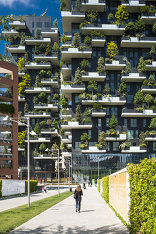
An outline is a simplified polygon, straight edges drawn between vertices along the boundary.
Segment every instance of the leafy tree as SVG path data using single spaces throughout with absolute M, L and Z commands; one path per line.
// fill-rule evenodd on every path
M 44 103 L 47 99 L 46 94 L 45 92 L 41 92 L 38 96 Z
M 66 0 L 61 0 L 61 4 L 60 9 L 62 12 L 63 10 L 66 6 Z
M 102 57 L 101 56 L 98 60 L 97 72 L 102 73 L 104 73 L 105 69 L 104 62 L 104 58 Z
M 59 94 L 57 93 L 55 93 L 53 97 L 53 100 L 59 100 Z
M 75 33 L 73 38 L 72 45 L 73 47 L 78 48 L 80 47 L 81 40 L 80 35 L 79 33 Z
M 89 122 L 91 122 L 91 114 L 89 108 L 86 108 L 84 112 L 85 119 L 84 120 L 84 121 Z
M 17 62 L 17 64 L 19 71 L 22 71 L 24 67 L 25 63 L 24 60 L 25 59 L 20 57 Z
M 36 45 L 35 46 L 34 54 L 39 54 L 39 47 L 40 46 Z
M 151 94 L 146 94 L 144 97 L 144 100 L 147 104 L 149 109 L 149 105 L 153 100 L 153 98 Z
M 51 119 L 48 119 L 46 123 L 48 126 L 51 126 L 52 122 Z
M 46 77 L 47 73 L 45 70 L 40 70 L 39 75 L 42 77 Z
M 154 86 L 156 82 L 155 83 L 155 79 L 153 75 L 151 74 L 148 79 L 148 84 L 146 85 L 150 86 Z
M 52 124 L 56 129 L 58 126 L 58 122 L 55 118 L 52 122 Z
M 37 104 L 38 102 L 38 100 L 36 96 L 34 96 L 33 100 L 33 104 Z
M 67 36 L 64 34 L 63 35 L 61 39 L 61 42 L 64 43 L 65 43 L 69 40 Z
M 118 47 L 115 43 L 114 41 L 110 41 L 112 42 L 108 42 L 107 49 L 107 53 L 110 58 L 110 59 L 114 59 L 115 56 L 118 55 L 119 51 L 118 53 Z
M 63 107 L 61 108 L 68 108 L 68 99 L 66 97 L 62 97 L 61 95 L 59 105 Z
M 156 57 L 156 48 L 153 46 L 152 46 L 150 51 L 149 54 L 152 59 L 155 57 Z
M 91 89 L 92 95 L 93 95 L 95 91 L 99 90 L 98 89 L 97 82 L 95 81 L 89 81 L 87 89 L 88 88 L 90 91 Z
M 51 96 L 49 95 L 47 100 L 48 104 L 51 104 Z
M 122 23 L 126 20 L 127 20 L 129 16 L 129 12 L 127 11 L 126 6 L 122 5 L 119 5 L 117 8 L 117 10 L 115 16 L 118 24 Z
M 45 54 L 46 56 L 51 54 L 51 44 L 49 43 L 48 42 Z
M 24 108 L 24 113 L 28 113 L 29 111 L 29 107 L 27 103 L 25 103 Z
M 156 127 L 156 118 L 152 118 L 149 126 L 150 129 L 154 129 L 155 131 Z
M 25 55 L 25 61 L 28 62 L 29 58 L 28 52 L 26 52 Z
M 22 147 L 26 137 L 26 131 L 21 131 L 23 132 L 18 132 L 18 144 Z
M 125 95 L 126 89 L 127 87 L 125 82 L 121 82 L 119 87 L 118 92 L 122 94 L 123 95 Z
M 60 48 L 57 42 L 54 42 L 53 48 L 52 46 L 53 51 L 58 52 L 60 51 Z
M 98 12 L 92 11 L 88 11 L 86 14 L 90 22 L 95 23 L 96 20 L 98 16 Z
M 139 33 L 139 34 L 143 32 L 144 30 L 145 32 L 145 23 L 140 19 L 142 18 L 138 18 L 138 20 L 136 20 L 135 25 L 135 33 Z
M 129 74 L 131 71 L 131 63 L 130 62 L 126 60 L 126 66 L 122 72 L 122 73 L 127 74 Z
M 43 155 L 45 150 L 46 150 L 46 146 L 43 142 L 41 145 L 40 143 L 39 149 L 42 153 Z
M 90 36 L 86 36 L 84 39 L 84 44 L 88 46 L 92 45 L 91 44 L 91 40 Z
M 156 22 L 154 23 L 152 28 L 153 32 L 156 32 Z
M 82 75 L 80 70 L 79 67 L 78 67 L 75 73 L 74 85 L 75 84 L 81 84 L 82 82 Z
M 146 72 L 147 71 L 146 64 L 146 63 L 143 57 L 142 56 L 139 60 L 138 67 L 137 65 L 138 72 Z
M 26 88 L 25 81 L 24 83 L 23 81 L 19 83 L 18 86 L 18 92 L 19 96 L 23 96 L 21 95 L 24 94 Z
M 35 83 L 37 87 L 41 87 L 41 82 L 39 76 L 37 74 L 36 78 Z
M 134 103 L 140 106 L 141 105 L 144 103 L 144 95 L 141 91 L 140 88 L 136 94 L 135 93 L 134 99 Z
M 34 131 L 37 135 L 39 135 L 41 130 L 40 127 L 39 123 L 37 122 L 35 126 Z
M 81 107 L 79 104 L 76 106 L 75 114 L 76 118 L 76 121 L 80 122 L 81 124 L 82 120 Z
M 109 13 L 108 17 L 108 21 L 112 23 L 114 20 L 114 15 L 111 13 Z
M 117 126 L 118 122 L 116 118 L 114 112 L 113 114 L 109 121 L 109 125 L 110 129 L 113 129 Z
M 99 135 L 98 138 L 98 142 L 97 147 L 98 149 L 103 148 L 106 146 L 106 134 L 103 130 Z
M 83 59 L 80 64 L 81 65 L 81 69 L 86 70 L 84 69 L 88 68 L 89 64 L 89 61 L 87 59 Z
M 94 102 L 93 104 L 93 108 L 92 109 L 98 110 L 102 109 L 102 104 L 98 102 Z
M 53 24 L 54 28 L 58 28 L 58 22 L 57 17 L 53 22 Z
M 106 95 L 108 95 L 110 90 L 109 86 L 107 85 L 106 84 L 104 89 L 105 90 L 103 90 Z
M 88 143 L 90 139 L 89 135 L 87 133 L 83 133 L 81 136 L 80 141 L 81 139 L 81 148 L 83 148 L 88 147 Z
M 125 36 L 135 36 L 135 24 L 132 22 L 128 22 L 130 23 L 126 24 L 125 29 Z

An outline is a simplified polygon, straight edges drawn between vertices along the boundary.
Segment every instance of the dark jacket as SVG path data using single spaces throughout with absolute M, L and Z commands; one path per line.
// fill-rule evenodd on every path
M 74 195 L 75 199 L 81 199 L 81 197 L 83 194 L 82 190 L 80 191 L 76 191 L 76 190 L 75 188 Z

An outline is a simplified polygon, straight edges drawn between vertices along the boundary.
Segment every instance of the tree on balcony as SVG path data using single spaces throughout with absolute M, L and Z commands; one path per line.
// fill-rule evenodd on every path
M 66 43 L 69 39 L 68 38 L 64 33 L 61 39 L 61 41 L 63 44 Z
M 132 22 L 128 22 L 130 23 L 126 24 L 125 29 L 125 34 L 124 32 L 125 36 L 135 36 L 135 24 Z
M 48 126 L 49 128 L 52 124 L 52 123 L 51 119 L 47 119 L 46 123 Z
M 39 76 L 37 74 L 35 82 L 36 87 L 41 87 L 41 82 Z
M 83 149 L 88 147 L 88 143 L 90 139 L 89 135 L 87 133 L 83 133 L 80 138 L 81 142 L 81 148 Z
M 25 103 L 24 108 L 24 113 L 28 113 L 29 112 L 29 108 L 28 103 Z
M 153 98 L 151 94 L 147 94 L 144 96 L 144 100 L 147 104 L 148 110 L 149 108 L 150 103 L 153 101 Z
M 140 88 L 136 94 L 135 93 L 134 99 L 134 103 L 138 106 L 142 106 L 144 102 L 144 95 L 141 91 Z
M 40 37 L 40 32 L 38 28 L 36 28 L 35 35 L 35 36 L 38 40 Z
M 33 104 L 37 104 L 38 103 L 38 99 L 35 95 L 33 99 Z
M 79 48 L 80 47 L 81 39 L 80 34 L 79 33 L 75 33 L 73 38 L 72 45 L 74 48 Z
M 18 143 L 20 148 L 23 147 L 26 136 L 26 131 L 21 131 L 23 132 L 18 132 Z
M 40 143 L 39 149 L 42 153 L 43 155 L 47 147 L 46 146 L 43 142 L 41 145 Z
M 97 148 L 100 149 L 104 148 L 107 144 L 106 141 L 106 133 L 103 131 L 99 134 L 98 139 L 98 144 L 96 144 Z
M 58 128 L 58 122 L 55 118 L 52 122 L 52 125 L 56 128 Z
M 152 28 L 153 32 L 156 32 L 156 22 L 154 23 Z
M 78 67 L 75 73 L 74 85 L 75 84 L 77 84 L 78 85 L 82 83 L 82 75 L 79 67 Z
M 86 36 L 84 39 L 84 44 L 88 47 L 92 46 L 91 45 L 91 40 L 90 36 Z
M 46 93 L 45 92 L 41 92 L 38 96 L 39 100 L 40 98 L 43 103 L 46 102 L 47 98 Z
M 103 91 L 106 97 L 111 95 L 109 93 L 110 91 L 110 89 L 108 85 L 106 83 L 104 90 Z
M 145 147 L 146 147 L 145 136 L 147 135 L 142 131 L 139 135 L 139 142 L 140 146 Z
M 131 71 L 131 63 L 129 61 L 128 62 L 126 58 L 126 68 L 125 66 L 124 71 L 123 69 L 121 73 L 124 74 L 129 74 Z
M 137 65 L 138 72 L 146 72 L 147 70 L 146 66 L 146 62 L 142 56 L 139 60 L 138 67 Z
M 85 116 L 84 120 L 83 118 L 84 122 L 91 122 L 91 113 L 89 109 L 90 108 L 86 108 L 84 112 L 84 118 Z
M 60 51 L 60 48 L 57 42 L 54 42 L 54 44 L 52 48 L 53 51 L 57 53 Z
M 39 75 L 42 77 L 46 77 L 47 72 L 44 70 L 40 70 Z
M 62 12 L 66 6 L 66 0 L 61 0 L 61 4 L 60 9 Z
M 135 32 L 136 34 L 140 34 L 144 32 L 145 30 L 145 24 L 141 19 L 140 17 L 136 20 L 135 25 Z
M 149 54 L 152 59 L 153 61 L 156 56 L 156 48 L 153 46 L 152 46 L 150 51 Z
M 114 19 L 114 15 L 111 13 L 110 12 L 107 18 L 110 23 L 113 23 Z
M 127 86 L 125 82 L 121 82 L 119 87 L 118 91 L 124 98 L 126 95 L 126 90 Z
M 53 100 L 59 100 L 60 97 L 58 93 L 55 93 L 53 97 Z
M 113 114 L 109 121 L 109 125 L 110 129 L 114 129 L 117 125 L 118 124 L 118 120 L 116 118 L 114 112 Z
M 101 56 L 98 60 L 97 72 L 102 73 L 104 73 L 105 69 L 104 62 L 104 58 L 102 57 Z
M 39 122 L 37 122 L 34 129 L 34 131 L 39 137 L 39 135 L 41 131 L 40 127 Z
M 82 70 L 84 70 L 85 73 L 86 67 L 87 69 L 89 65 L 89 61 L 87 59 L 83 59 L 80 63 L 81 67 Z M 82 71 L 81 71 L 81 72 L 82 72 Z
M 127 147 L 128 149 L 131 145 L 131 142 L 128 140 L 124 141 L 126 142 L 122 142 L 119 146 L 120 149 L 123 150 Z
M 82 114 L 81 110 L 81 106 L 78 104 L 76 107 L 75 111 L 76 121 L 80 122 L 81 124 L 82 120 L 82 116 L 81 112 Z
M 53 22 L 53 24 L 54 28 L 58 28 L 58 22 L 57 17 Z
M 24 69 L 25 61 L 24 63 L 24 58 L 22 58 L 20 57 L 17 62 L 17 65 L 20 72 Z
M 109 57 L 109 58 L 113 60 L 116 55 L 118 55 L 119 51 L 118 52 L 118 47 L 114 41 L 110 41 L 112 42 L 108 42 L 107 47 L 107 53 Z
M 120 24 L 124 24 L 122 23 L 127 20 L 129 16 L 129 12 L 127 11 L 126 6 L 122 5 L 119 5 L 117 8 L 117 10 L 115 14 L 116 20 L 118 25 L 119 24 L 120 26 Z
M 97 82 L 95 81 L 89 81 L 88 84 L 87 88 L 89 89 L 87 90 L 90 90 L 92 94 L 92 97 L 98 89 Z
M 60 99 L 59 105 L 63 107 L 61 108 L 68 108 L 68 99 L 64 97 L 61 96 Z
M 45 53 L 46 56 L 51 54 L 51 44 L 49 43 L 48 42 Z
M 156 118 L 152 118 L 150 123 L 149 128 L 155 130 L 156 128 Z
M 98 12 L 92 11 L 88 11 L 86 14 L 86 15 L 88 19 L 91 23 L 95 23 L 98 16 Z

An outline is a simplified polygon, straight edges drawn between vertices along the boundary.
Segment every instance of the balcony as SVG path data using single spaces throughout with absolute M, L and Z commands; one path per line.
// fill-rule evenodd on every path
M 33 159 L 38 160 L 43 160 L 41 159 L 45 160 L 49 159 L 53 160 L 57 160 L 57 157 L 55 157 L 49 154 L 42 154 L 44 155 L 34 156 Z
M 25 71 L 19 71 L 18 74 L 19 77 L 21 77 L 25 75 Z
M 123 35 L 125 30 L 125 26 L 123 25 L 119 26 L 115 24 L 87 24 L 86 26 L 82 27 L 82 34 L 87 35 L 85 34 L 90 34 L 92 30 L 93 32 L 94 30 L 102 33 L 105 35 Z
M 133 13 L 134 12 L 139 12 L 140 11 L 140 7 L 141 7 L 146 5 L 144 0 L 122 0 L 121 3 L 124 7 L 125 5 L 128 11 Z
M 59 43 L 59 32 L 58 28 L 50 28 L 52 29 L 46 28 L 48 29 L 42 29 L 41 33 L 44 38 L 51 38 L 52 43 L 53 42 L 55 42 Z
M 97 37 L 92 37 L 92 42 L 91 40 L 92 46 L 93 47 L 104 47 L 106 41 L 105 37 L 101 37 L 95 36 Z
M 121 97 L 103 97 L 103 98 L 95 100 L 82 100 L 82 105 L 93 105 L 95 103 L 99 103 L 103 105 L 124 105 L 126 103 L 126 99 Z
M 24 115 L 25 117 L 36 118 L 50 118 L 51 116 L 51 114 L 50 113 L 42 112 L 44 113 L 37 112 L 33 112 L 35 113 L 25 113 Z
M 67 92 L 67 94 L 72 93 L 83 93 L 85 90 L 85 85 L 81 85 L 71 84 L 72 85 L 68 84 L 70 85 L 61 85 L 62 94 L 66 94 Z
M 42 43 L 51 43 L 51 38 L 26 38 L 25 41 L 26 44 L 29 45 L 36 45 L 36 44 L 40 45 Z
M 106 153 L 106 149 L 99 149 L 95 146 L 89 146 L 88 149 L 82 149 L 82 153 L 85 154 L 98 153 Z
M 46 142 L 51 142 L 51 139 L 49 138 L 30 138 L 30 143 L 39 143 L 37 142 L 41 143 Z M 27 142 L 27 140 L 24 141 Z
M 58 105 L 56 104 L 35 104 L 34 107 L 36 109 L 49 109 L 54 112 L 57 112 L 58 110 Z
M 92 11 L 94 8 L 94 11 L 100 12 L 104 12 L 104 11 L 106 4 L 105 0 L 84 0 L 81 4 L 83 12 L 84 11 Z
M 123 133 L 119 134 L 118 136 L 111 136 L 107 135 L 106 140 L 107 141 L 125 141 L 127 138 L 127 134 L 121 134 Z
M 69 129 L 91 129 L 92 127 L 92 123 L 80 123 L 76 121 L 72 122 L 68 121 L 69 122 L 66 122 L 62 124 L 61 125 L 62 129 L 66 129 L 64 130 Z
M 123 61 L 123 57 L 116 56 L 114 60 L 112 61 L 105 61 L 105 69 L 108 70 L 122 70 L 126 67 L 126 63 L 127 62 Z
M 156 37 L 143 37 L 139 38 L 137 37 L 133 37 L 127 38 L 129 37 L 123 37 L 121 41 L 121 47 L 128 47 L 132 48 L 130 47 L 137 48 L 151 48 L 153 45 L 155 48 L 156 44 Z
M 143 117 L 141 118 L 148 117 L 156 117 L 156 111 L 154 110 L 144 110 L 141 112 L 138 111 L 134 109 L 123 109 L 122 112 L 121 116 L 124 117 Z
M 47 134 L 51 135 L 58 136 L 58 130 L 57 129 L 53 130 L 49 129 L 41 129 L 41 134 L 46 134 L 47 136 Z
M 62 48 L 62 60 L 65 61 L 72 62 L 70 61 L 74 58 L 91 58 L 92 54 L 92 48 L 84 48 L 80 50 L 79 48 Z
M 2 34 L 4 37 L 15 36 L 19 35 L 19 32 L 13 29 L 8 30 L 10 29 L 3 29 L 2 32 Z
M 156 13 L 142 13 L 141 19 L 145 24 L 152 25 L 156 22 Z
M 121 81 L 128 82 L 143 82 L 146 78 L 146 76 L 140 73 L 136 72 L 134 72 L 127 74 L 123 74 L 121 77 Z
M 25 150 L 25 148 L 22 148 L 18 147 L 18 152 L 24 152 Z
M 25 97 L 22 97 L 18 96 L 18 102 L 25 102 Z
M 58 80 L 56 79 L 48 78 L 44 78 L 46 79 L 41 79 L 41 84 L 44 85 L 48 85 L 49 87 L 49 85 L 53 87 L 54 88 L 59 88 Z
M 63 110 L 62 111 L 62 118 L 67 119 L 68 118 L 72 118 L 72 113 L 73 115 L 72 110 L 73 109 L 68 108 Z
M 29 62 L 31 63 L 26 63 L 25 66 L 27 69 L 50 69 L 51 68 L 51 64 L 49 62 L 45 63 L 43 61 L 43 63 Z
M 106 74 L 104 73 L 93 72 L 89 72 L 87 73 L 82 73 L 82 81 L 92 81 L 90 80 L 98 81 L 101 82 L 99 81 L 104 81 L 106 77 Z
M 147 64 L 146 67 L 148 71 L 156 71 L 156 61 L 152 61 L 152 63 L 151 64 Z
M 71 41 L 67 41 L 61 45 L 63 46 L 61 47 L 72 47 L 72 41 L 70 40 Z
M 147 86 L 143 85 L 141 88 L 141 91 L 144 93 L 156 94 L 156 86 Z
M 70 134 L 69 136 L 63 135 L 61 141 L 61 142 L 65 144 L 72 143 L 72 136 Z
M 64 80 L 69 79 L 67 78 L 71 78 L 72 72 L 72 64 L 63 64 L 62 67 L 62 75 Z
M 9 26 L 12 27 L 16 28 L 17 30 L 22 29 L 26 29 L 26 23 L 24 21 L 14 20 L 16 21 L 9 22 Z
M 27 93 L 41 93 L 39 92 L 51 93 L 51 88 L 45 87 L 31 87 L 33 88 L 28 88 L 24 91 Z
M 106 114 L 106 110 L 102 109 L 97 109 L 99 110 L 93 109 L 92 110 L 92 117 L 104 117 Z
M 65 152 L 65 149 L 62 153 L 62 157 L 65 157 L 63 158 L 68 157 L 72 157 L 72 152 L 70 150 L 66 150 Z
M 63 32 L 71 32 L 72 30 L 72 24 L 75 23 L 81 23 L 85 18 L 85 14 L 84 12 L 80 12 L 72 11 L 74 12 L 66 11 L 61 11 L 62 22 Z
M 147 151 L 148 150 L 144 147 L 138 146 L 130 146 L 130 147 L 120 151 L 123 153 L 146 153 Z
M 54 53 L 50 55 L 39 54 L 41 55 L 34 55 L 34 59 L 38 59 L 40 61 L 50 61 L 53 65 L 57 65 L 58 67 L 59 63 L 58 56 L 56 53 Z
M 21 45 L 14 46 L 16 45 L 12 46 L 8 45 L 10 46 L 6 46 L 6 50 L 10 53 L 25 53 L 25 46 L 19 46 Z

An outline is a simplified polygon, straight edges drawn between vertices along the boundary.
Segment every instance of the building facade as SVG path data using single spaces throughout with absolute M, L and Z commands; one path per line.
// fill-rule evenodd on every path
M 10 63 L 2 61 L 0 61 L 0 178 L 7 179 L 18 179 L 18 126 L 17 122 L 11 122 L 9 124 L 7 120 L 6 123 L 3 119 L 8 115 L 14 119 L 16 121 L 18 120 L 18 67 Z
M 67 103 L 62 111 L 62 122 L 61 126 L 63 131 L 62 141 L 66 146 L 62 154 L 64 158 L 72 158 L 72 166 L 73 178 L 77 181 L 90 180 L 106 174 L 123 168 L 129 163 L 139 163 L 141 159 L 155 157 L 156 153 L 156 137 L 155 133 L 156 113 L 156 84 L 155 80 L 156 76 L 156 1 L 110 0 L 66 0 L 61 2 L 61 12 L 63 32 L 62 43 L 62 60 L 61 85 L 62 95 Z
M 13 57 L 18 66 L 18 75 L 19 79 L 18 88 L 18 101 L 19 105 L 18 112 L 19 127 L 18 134 L 18 140 L 19 146 L 18 148 L 19 156 L 18 160 L 19 164 L 20 178 L 24 180 L 27 176 L 27 147 L 26 128 L 22 121 L 22 117 L 30 118 L 31 132 L 33 129 L 36 134 L 31 136 L 30 141 L 30 162 L 31 178 L 43 179 L 48 180 L 56 176 L 56 159 L 58 159 L 57 154 L 52 154 L 52 145 L 60 143 L 58 130 L 59 122 L 59 107 L 58 103 L 60 92 L 59 85 L 59 62 L 60 58 L 59 47 L 59 32 L 57 22 L 54 20 L 54 26 L 52 26 L 51 16 L 25 16 L 23 17 L 13 17 L 13 20 L 9 22 L 9 25 L 2 30 L 2 34 L 7 42 L 6 49 L 7 53 Z

